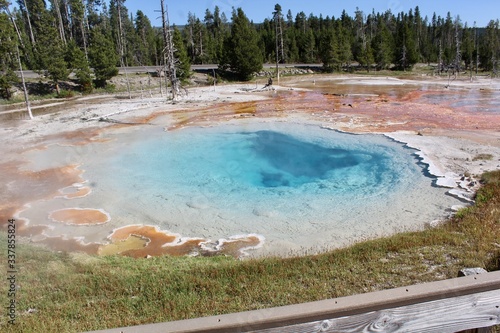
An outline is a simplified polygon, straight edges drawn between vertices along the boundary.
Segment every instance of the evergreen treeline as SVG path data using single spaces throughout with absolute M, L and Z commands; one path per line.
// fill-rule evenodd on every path
M 218 63 L 221 70 L 229 70 L 242 79 L 247 79 L 262 67 L 263 62 L 276 63 L 322 63 L 326 71 L 339 71 L 357 63 L 368 71 L 392 68 L 408 70 L 417 62 L 440 64 L 440 70 L 479 70 L 496 72 L 500 55 L 500 28 L 498 19 L 481 28 L 471 27 L 449 13 L 444 17 L 434 14 L 432 18 L 422 17 L 418 7 L 406 13 L 365 13 L 357 9 L 352 17 L 344 11 L 337 17 L 307 15 L 303 12 L 293 15 L 289 9 L 285 15 L 278 3 L 264 22 L 255 24 L 248 19 L 241 8 L 234 9 L 230 22 L 218 7 L 207 9 L 202 20 L 189 13 L 186 26 L 174 29 L 175 54 L 179 61 L 181 79 L 188 77 L 190 64 Z M 48 0 L 16 0 L 16 9 L 11 11 L 7 0 L 0 0 L 0 92 L 3 98 L 10 98 L 9 87 L 18 80 L 13 70 L 18 70 L 20 61 L 23 67 L 41 72 L 51 79 L 58 92 L 59 82 L 67 79 L 70 72 L 74 72 L 84 92 L 106 85 L 106 81 L 117 74 L 117 66 L 163 65 L 163 41 L 160 29 L 153 27 L 147 16 L 141 11 L 129 14 L 124 0 Z

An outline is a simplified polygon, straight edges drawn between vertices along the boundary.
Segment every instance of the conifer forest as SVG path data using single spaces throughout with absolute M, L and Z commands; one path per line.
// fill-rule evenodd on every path
M 406 12 L 394 13 L 390 11 L 379 13 L 357 10 L 353 13 L 341 12 L 319 17 L 303 12 L 293 13 L 277 4 L 269 6 L 269 18 L 261 22 L 253 22 L 241 8 L 234 8 L 229 19 L 218 7 L 206 9 L 204 17 L 198 17 L 190 13 L 184 26 L 169 25 L 167 14 L 162 27 L 154 27 L 148 17 L 140 10 L 134 13 L 128 11 L 125 0 L 16 0 L 13 4 L 6 0 L 0 0 L 0 90 L 2 98 L 8 99 L 11 86 L 19 83 L 17 72 L 22 68 L 37 71 L 52 81 L 57 91 L 59 82 L 67 80 L 71 72 L 83 92 L 89 92 L 96 87 L 103 87 L 109 79 L 116 75 L 119 67 L 134 66 L 168 66 L 166 53 L 171 52 L 177 76 L 180 81 L 190 76 L 190 64 L 218 64 L 220 73 L 231 73 L 234 78 L 247 80 L 266 63 L 321 63 L 326 72 L 349 71 L 355 65 L 357 70 L 374 71 L 387 69 L 410 70 L 417 63 L 434 63 L 440 72 L 455 71 L 489 72 L 492 76 L 497 74 L 500 56 L 500 25 L 497 17 L 484 27 L 475 26 L 474 22 L 464 22 L 452 13 L 435 13 L 430 17 L 422 17 L 418 6 Z M 164 6 L 163 1 L 158 1 L 158 9 Z

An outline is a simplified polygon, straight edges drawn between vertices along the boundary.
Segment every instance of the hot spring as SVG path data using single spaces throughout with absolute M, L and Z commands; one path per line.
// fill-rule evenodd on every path
M 78 234 L 88 241 L 103 241 L 113 229 L 133 224 L 153 225 L 186 237 L 201 237 L 214 240 L 235 235 L 259 234 L 265 238 L 265 243 L 255 254 L 273 254 L 302 253 L 308 249 L 323 250 L 348 244 L 357 240 L 390 234 L 404 230 L 422 228 L 424 224 L 441 217 L 457 200 L 445 195 L 446 190 L 432 185 L 433 181 L 412 150 L 381 135 L 353 135 L 321 128 L 314 125 L 248 122 L 203 128 L 188 128 L 165 132 L 161 127 L 149 127 L 125 133 L 110 134 L 112 142 L 93 144 L 78 155 L 84 175 L 93 190 L 89 196 L 68 201 L 64 206 L 93 207 L 105 210 L 110 216 L 110 221 L 103 225 L 86 228 L 71 226 L 54 228 L 54 233 Z M 34 210 L 54 210 L 58 204 L 54 201 L 35 204 Z M 58 147 L 66 156 L 70 147 Z

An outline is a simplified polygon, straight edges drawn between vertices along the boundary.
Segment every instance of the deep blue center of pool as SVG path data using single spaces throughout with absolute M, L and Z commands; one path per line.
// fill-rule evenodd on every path
M 291 186 L 298 186 L 302 184 L 324 179 L 328 177 L 330 173 L 334 172 L 339 169 L 353 167 L 363 162 L 367 155 L 356 151 L 350 151 L 345 149 L 325 147 L 311 142 L 305 142 L 288 135 L 271 131 L 259 131 L 252 134 L 250 141 L 251 141 L 250 152 L 255 154 L 261 160 L 256 171 L 260 173 L 260 183 L 254 184 L 266 187 Z
M 230 197 L 234 200 L 262 200 L 261 194 L 284 196 L 320 193 L 326 195 L 339 195 L 358 198 L 389 192 L 404 178 L 417 169 L 414 157 L 401 145 L 377 135 L 354 135 L 298 125 L 276 126 L 260 129 L 231 127 L 211 128 L 190 128 L 179 131 L 155 133 L 127 146 L 126 151 L 116 155 L 111 166 L 116 179 L 120 179 L 127 188 L 145 193 L 160 192 L 164 195 L 195 195 L 200 192 L 205 196 L 210 196 L 225 200 Z

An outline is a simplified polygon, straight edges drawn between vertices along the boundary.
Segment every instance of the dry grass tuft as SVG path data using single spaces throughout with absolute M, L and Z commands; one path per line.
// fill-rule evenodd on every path
M 488 154 L 482 153 L 477 155 L 473 158 L 473 161 L 479 161 L 481 160 L 486 161 L 494 159 L 492 154 Z

